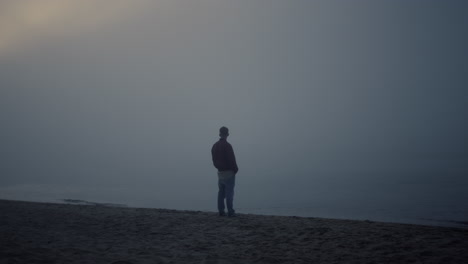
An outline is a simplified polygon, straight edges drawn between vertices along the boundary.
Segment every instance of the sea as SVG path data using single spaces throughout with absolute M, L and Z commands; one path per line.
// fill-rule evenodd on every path
M 457 203 L 450 207 L 445 204 L 424 203 L 392 204 L 374 199 L 370 202 L 349 203 L 348 201 L 306 201 L 282 203 L 276 201 L 269 204 L 264 202 L 256 203 L 240 197 L 236 200 L 235 207 L 237 214 L 253 214 L 298 217 L 326 218 L 356 220 L 422 225 L 452 227 L 468 229 L 468 207 L 466 203 Z M 216 192 L 206 195 L 204 199 L 173 199 L 173 197 L 161 197 L 150 193 L 144 194 L 125 193 L 121 190 L 103 191 L 102 189 L 82 188 L 75 186 L 68 186 L 49 184 L 25 184 L 21 185 L 13 185 L 0 187 L 0 199 L 39 202 L 94 205 L 124 207 L 157 208 L 211 212 L 216 212 Z

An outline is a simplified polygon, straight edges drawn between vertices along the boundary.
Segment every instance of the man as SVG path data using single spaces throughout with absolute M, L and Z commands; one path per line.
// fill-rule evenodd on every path
M 211 150 L 212 156 L 213 164 L 218 170 L 218 185 L 219 189 L 218 194 L 218 210 L 220 216 L 226 216 L 224 209 L 225 209 L 224 201 L 225 199 L 229 217 L 235 217 L 235 211 L 233 208 L 233 201 L 235 181 L 235 176 L 238 171 L 238 167 L 236 161 L 233 149 L 230 143 L 227 142 L 227 137 L 229 136 L 229 132 L 228 128 L 224 126 L 220 128 L 219 133 L 220 139 L 213 146 Z

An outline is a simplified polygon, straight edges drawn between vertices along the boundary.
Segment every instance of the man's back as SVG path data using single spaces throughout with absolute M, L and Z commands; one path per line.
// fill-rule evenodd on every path
M 226 140 L 229 135 L 229 128 L 222 126 L 219 131 L 220 140 L 214 144 L 211 150 L 213 164 L 218 170 L 218 209 L 220 217 L 225 215 L 225 207 L 224 200 L 226 200 L 226 206 L 228 210 L 228 216 L 232 217 L 235 216 L 235 211 L 233 207 L 234 190 L 236 175 L 238 169 L 233 149 L 231 145 Z
M 238 169 L 233 149 L 230 143 L 228 143 L 226 139 L 222 138 L 214 144 L 211 150 L 212 155 L 213 165 L 220 171 L 226 171 L 230 170 L 235 172 L 233 173 L 237 173 Z

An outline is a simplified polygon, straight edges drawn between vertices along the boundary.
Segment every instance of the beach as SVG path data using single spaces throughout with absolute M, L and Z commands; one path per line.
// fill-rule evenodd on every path
M 237 263 L 466 263 L 468 256 L 468 229 L 361 221 L 287 216 L 270 216 L 247 214 L 240 214 L 235 218 L 221 217 L 212 212 L 188 211 L 180 211 L 164 209 L 132 208 L 119 206 L 58 204 L 0 200 L 0 263 L 108 263 L 121 264 L 128 263 Z

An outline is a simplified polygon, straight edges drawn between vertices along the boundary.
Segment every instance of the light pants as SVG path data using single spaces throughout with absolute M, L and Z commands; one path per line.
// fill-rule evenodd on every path
M 218 195 L 218 209 L 220 213 L 224 213 L 225 206 L 224 203 L 224 199 L 226 199 L 226 204 L 229 215 L 232 215 L 236 212 L 233 208 L 234 187 L 235 185 L 235 173 L 232 171 L 219 171 L 218 174 L 218 184 L 219 188 Z

